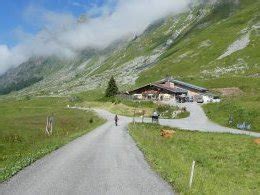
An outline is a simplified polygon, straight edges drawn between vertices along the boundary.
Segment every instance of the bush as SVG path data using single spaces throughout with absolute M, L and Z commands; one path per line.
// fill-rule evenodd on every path
M 156 110 L 157 110 L 162 118 L 172 118 L 172 113 L 178 109 L 178 107 L 167 105 L 159 105 Z

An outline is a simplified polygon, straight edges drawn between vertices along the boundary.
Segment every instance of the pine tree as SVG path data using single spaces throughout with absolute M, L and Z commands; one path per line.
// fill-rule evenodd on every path
M 116 84 L 116 82 L 113 76 L 112 76 L 108 84 L 108 86 L 106 90 L 105 96 L 108 97 L 113 97 L 117 95 L 118 93 L 118 88 Z

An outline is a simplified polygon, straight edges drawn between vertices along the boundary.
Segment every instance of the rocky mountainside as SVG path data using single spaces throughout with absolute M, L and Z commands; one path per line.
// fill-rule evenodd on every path
M 157 80 L 169 75 L 185 80 L 204 85 L 211 88 L 220 87 L 255 87 L 257 82 L 259 83 L 260 65 L 259 66 L 260 57 L 259 53 L 260 49 L 260 13 L 260 1 L 251 0 L 229 1 L 225 0 L 221 1 L 210 0 L 206 1 L 202 4 L 198 3 L 191 5 L 189 11 L 178 15 L 168 17 L 157 21 L 148 27 L 143 34 L 132 37 L 128 37 L 113 44 L 110 47 L 103 50 L 98 50 L 89 48 L 83 51 L 75 59 L 67 60 L 54 57 L 45 58 L 43 57 L 36 57 L 0 76 L 0 93 L 7 93 L 13 90 L 21 90 L 13 94 L 56 95 L 62 95 L 74 93 L 97 88 L 106 85 L 108 79 L 113 75 L 121 86 L 133 86 L 140 85 Z M 243 83 L 243 79 L 248 79 L 247 84 Z

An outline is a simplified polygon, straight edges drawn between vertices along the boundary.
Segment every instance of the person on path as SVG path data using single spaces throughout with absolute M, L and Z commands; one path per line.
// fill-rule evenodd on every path
M 118 115 L 115 115 L 114 122 L 115 120 L 115 125 L 118 126 L 118 119 L 119 121 Z
M 152 122 L 154 122 L 158 123 L 159 121 L 159 115 L 155 110 L 152 115 Z
M 159 116 L 157 112 L 155 111 L 154 110 L 153 115 L 154 117 L 158 117 Z

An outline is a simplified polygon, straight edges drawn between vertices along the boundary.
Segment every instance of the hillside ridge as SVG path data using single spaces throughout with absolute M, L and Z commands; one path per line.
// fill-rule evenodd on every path
M 132 37 L 128 37 L 113 44 L 108 48 L 102 50 L 90 49 L 83 50 L 76 58 L 70 60 L 53 57 L 46 58 L 40 57 L 31 59 L 27 62 L 22 64 L 16 68 L 10 70 L 0 77 L 0 93 L 4 94 L 16 90 L 21 90 L 13 93 L 23 94 L 42 95 L 64 95 L 104 87 L 108 79 L 113 75 L 122 87 L 139 85 L 163 78 L 167 75 L 171 75 L 184 80 L 193 80 L 198 84 L 207 80 L 223 78 L 227 76 L 259 78 L 259 58 L 255 50 L 259 49 L 259 38 L 260 18 L 259 1 L 248 1 L 243 0 L 239 1 L 204 1 L 208 3 L 201 5 L 191 6 L 190 10 L 184 13 L 159 20 L 152 24 L 145 30 L 143 34 Z M 206 87 L 217 87 L 209 85 Z

